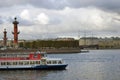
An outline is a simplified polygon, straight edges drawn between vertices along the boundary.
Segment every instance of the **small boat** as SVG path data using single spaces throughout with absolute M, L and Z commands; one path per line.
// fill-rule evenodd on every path
M 46 53 L 45 52 L 41 52 L 37 51 L 38 52 L 34 52 L 27 54 L 19 54 L 21 53 L 17 54 L 9 54 L 11 53 L 7 54 L 0 54 L 0 70 L 62 70 L 66 69 L 66 68 L 68 64 L 67 64 L 60 58 L 48 58 Z
M 88 53 L 90 51 L 88 50 L 81 50 L 80 53 Z

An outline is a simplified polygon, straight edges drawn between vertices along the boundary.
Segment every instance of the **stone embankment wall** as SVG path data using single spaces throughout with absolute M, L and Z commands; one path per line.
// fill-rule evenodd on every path
M 70 48 L 66 49 L 45 49 L 39 50 L 40 51 L 50 53 L 48 54 L 53 53 L 79 53 L 80 51 L 80 49 L 79 48 L 75 48 L 71 49 L 72 48 L 68 49 Z M 15 49 L 13 50 L 0 50 L 0 53 L 25 53 L 34 52 L 38 51 L 38 50 L 36 49 L 24 49 L 26 50 L 19 49 Z

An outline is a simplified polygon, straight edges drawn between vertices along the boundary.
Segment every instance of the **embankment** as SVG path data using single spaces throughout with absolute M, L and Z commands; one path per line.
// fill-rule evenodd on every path
M 44 51 L 48 53 L 48 54 L 57 53 L 79 53 L 80 51 L 80 49 L 78 48 L 70 49 L 72 48 L 68 49 L 70 48 L 66 49 L 42 49 L 38 51 Z M 26 53 L 24 52 L 28 53 L 31 52 L 35 52 L 39 50 L 37 49 L 9 49 L 5 50 L 0 50 L 0 53 Z

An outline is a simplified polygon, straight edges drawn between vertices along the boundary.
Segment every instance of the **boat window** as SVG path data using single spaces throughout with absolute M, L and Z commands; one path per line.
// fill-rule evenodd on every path
M 40 64 L 40 61 L 36 61 L 36 64 Z
M 19 65 L 23 65 L 23 62 L 19 62 Z
M 44 57 L 44 54 L 41 54 L 41 57 Z
M 24 64 L 25 65 L 29 65 L 29 61 L 25 61 Z
M 42 59 L 41 62 L 42 60 L 42 64 L 46 64 L 46 59 Z
M 11 65 L 11 62 L 7 62 L 7 65 Z
M 58 61 L 58 64 L 62 64 L 62 61 Z
M 47 64 L 51 64 L 51 61 L 47 61 Z
M 1 65 L 5 65 L 5 62 L 1 62 Z
M 13 62 L 13 65 L 17 65 L 17 62 Z
M 58 62 L 54 61 L 53 60 L 53 64 L 56 64 Z
M 37 54 L 35 52 L 34 57 L 35 58 L 37 58 Z
M 1 62 L 1 65 L 3 65 L 3 62 Z
M 31 61 L 30 64 L 35 64 L 35 62 L 33 61 Z
M 41 59 L 42 62 L 46 62 L 46 59 Z

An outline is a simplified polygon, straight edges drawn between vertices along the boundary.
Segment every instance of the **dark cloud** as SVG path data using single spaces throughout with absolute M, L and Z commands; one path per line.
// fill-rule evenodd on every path
M 19 17 L 19 16 L 15 17 L 17 18 L 17 22 L 18 21 L 20 26 L 31 26 L 35 24 L 33 22 L 29 20 L 25 20 Z M 13 23 L 14 19 L 15 18 L 9 17 L 5 19 L 7 20 L 6 21 L 10 23 Z
M 2 27 L 0 27 L 1 30 L 2 28 L 7 26 L 11 31 L 13 28 L 12 22 L 14 21 L 14 17 L 12 17 L 17 15 L 17 21 L 19 21 L 20 28 L 21 34 L 22 35 L 24 34 L 25 36 L 21 36 L 21 38 L 25 38 L 29 39 L 30 37 L 32 40 L 31 34 L 36 38 L 43 37 L 41 38 L 50 37 L 63 36 L 67 36 L 71 35 L 72 36 L 76 36 L 78 31 L 81 30 L 82 30 L 81 34 L 83 34 L 85 30 L 86 32 L 86 34 L 94 34 L 102 36 L 106 36 L 105 34 L 117 35 L 119 31 L 119 29 L 120 23 L 119 25 L 120 19 L 120 15 L 117 13 L 115 13 L 120 11 L 120 4 L 119 6 L 120 1 L 118 0 L 108 0 L 110 1 L 104 0 L 0 0 L 0 17 L 0 25 L 2 25 Z M 41 21 L 43 21 L 44 24 L 41 24 Z M 40 34 L 46 34 L 42 36 Z M 45 21 L 48 23 L 44 23 Z M 35 35 L 38 34 L 38 36 Z
M 30 26 L 34 25 L 34 22 L 30 21 L 31 20 L 26 20 L 19 17 L 18 16 L 19 25 L 22 26 Z
M 13 19 L 15 18 L 10 17 L 6 18 L 6 21 L 10 23 L 11 23 L 15 20 Z
M 30 21 L 24 20 L 20 20 L 20 26 L 31 26 L 35 24 Z
M 9 0 L 0 0 L 0 7 L 7 7 L 17 5 L 26 4 L 27 2 L 27 0 L 26 1 L 24 0 L 18 0 L 20 1 L 16 0 L 11 0 L 13 1 Z
M 3 24 L 3 22 L 0 18 L 0 24 Z
M 0 7 L 4 7 L 16 5 L 23 5 L 27 4 L 38 7 L 42 8 L 53 9 L 62 9 L 67 6 L 70 7 L 78 8 L 82 7 L 95 6 L 99 8 L 107 9 L 112 10 L 117 10 L 115 11 L 120 10 L 120 6 L 119 3 L 120 5 L 120 0 L 108 0 L 110 1 L 106 0 L 1 0 L 0 3 Z
M 65 7 L 66 5 L 67 7 L 67 3 L 66 2 L 68 1 L 64 0 L 11 0 L 13 1 L 9 0 L 3 0 L 5 1 L 1 0 L 0 3 L 0 7 L 5 7 L 17 5 L 23 5 L 28 4 L 26 5 L 31 5 L 42 8 L 53 9 L 60 9 Z
M 0 16 L 0 24 L 3 24 L 4 22 L 4 18 Z

